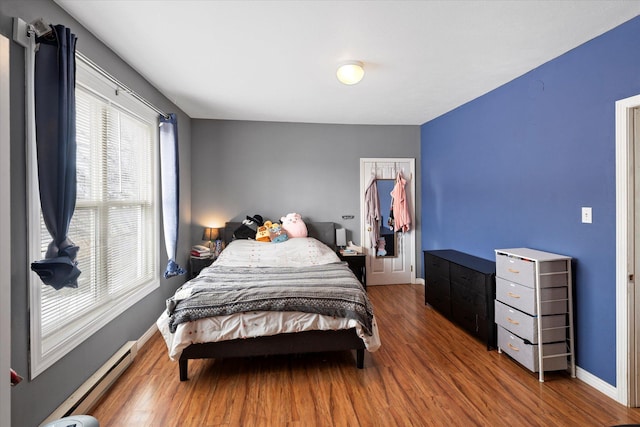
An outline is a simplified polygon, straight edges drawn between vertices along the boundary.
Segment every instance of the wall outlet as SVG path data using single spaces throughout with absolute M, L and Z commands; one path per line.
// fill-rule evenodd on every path
M 582 207 L 582 213 L 581 217 L 582 219 L 582 223 L 592 223 L 592 208 L 590 207 Z

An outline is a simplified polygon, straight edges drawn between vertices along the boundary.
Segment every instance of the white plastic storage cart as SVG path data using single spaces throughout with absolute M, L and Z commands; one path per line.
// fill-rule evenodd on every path
M 503 351 L 530 370 L 539 373 L 539 381 L 544 382 L 544 371 L 569 370 L 572 377 L 576 376 L 575 371 L 571 257 L 525 248 L 496 249 L 496 285 L 495 320 L 497 325 L 498 351 Z

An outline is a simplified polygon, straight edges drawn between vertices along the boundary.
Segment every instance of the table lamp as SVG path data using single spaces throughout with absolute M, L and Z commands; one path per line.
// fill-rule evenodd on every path
M 206 227 L 203 233 L 202 240 L 210 242 L 209 243 L 209 248 L 213 251 L 214 246 L 213 242 L 219 238 L 219 230 L 218 228 L 214 228 Z

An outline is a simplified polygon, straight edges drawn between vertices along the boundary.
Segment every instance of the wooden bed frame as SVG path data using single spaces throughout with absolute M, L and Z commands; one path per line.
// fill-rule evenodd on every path
M 252 338 L 197 344 L 192 344 L 183 350 L 179 360 L 180 381 L 186 381 L 188 377 L 188 360 L 193 359 L 241 357 L 336 351 L 356 350 L 356 366 L 361 370 L 364 366 L 364 356 L 365 346 L 361 338 L 357 336 L 355 328 L 346 330 L 326 331 L 307 331 Z M 335 224 L 331 222 L 317 222 L 315 223 L 307 223 L 308 235 L 317 239 L 335 249 Z M 231 222 L 226 224 L 223 235 L 224 241 L 229 243 L 232 239 L 234 230 L 240 226 L 240 222 Z

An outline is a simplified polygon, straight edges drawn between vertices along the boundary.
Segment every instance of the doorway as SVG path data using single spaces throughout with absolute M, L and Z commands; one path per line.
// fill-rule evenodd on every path
M 363 250 L 366 255 L 366 263 L 367 285 L 379 285 L 416 283 L 415 261 L 416 257 L 416 234 L 414 229 L 415 221 L 415 158 L 362 158 L 360 162 L 361 239 Z M 393 221 L 390 211 L 390 197 L 387 197 L 393 188 L 398 173 L 407 181 L 404 186 L 411 223 L 407 232 L 394 232 L 389 223 Z M 365 204 L 365 193 L 372 180 L 376 180 L 379 195 L 381 220 L 375 225 L 367 223 Z M 373 226 L 377 227 L 379 238 L 375 245 L 371 241 L 370 230 Z
M 629 250 L 633 264 L 633 272 L 640 272 L 640 260 L 638 256 L 640 253 L 640 107 L 635 107 L 632 112 L 633 118 L 630 133 L 632 134 L 633 158 L 633 225 L 628 231 L 630 237 L 632 236 L 633 247 Z M 639 379 L 640 369 L 639 365 L 640 361 L 639 347 L 640 341 L 640 333 L 639 316 L 635 315 L 640 311 L 640 296 L 636 290 L 635 286 L 632 286 L 634 309 L 630 311 L 629 316 L 630 326 L 632 324 L 633 338 L 630 342 L 632 351 L 629 362 L 631 366 L 630 372 L 633 376 L 630 379 L 630 406 L 636 407 L 640 406 Z
M 640 356 L 639 352 L 640 338 L 640 325 L 636 313 L 640 313 L 640 293 L 635 290 L 636 272 L 640 272 L 640 264 L 636 260 L 640 253 L 640 226 L 640 95 L 616 101 L 616 326 L 616 373 L 616 389 L 614 398 L 620 403 L 632 407 L 640 407 Z

